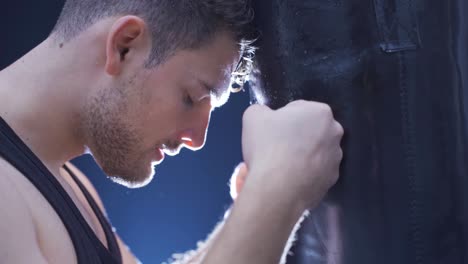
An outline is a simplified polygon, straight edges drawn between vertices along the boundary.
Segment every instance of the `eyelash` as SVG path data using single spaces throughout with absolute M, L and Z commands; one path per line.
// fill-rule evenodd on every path
M 194 105 L 194 101 L 192 99 L 189 94 L 186 94 L 184 97 L 184 104 L 191 107 L 192 106 Z

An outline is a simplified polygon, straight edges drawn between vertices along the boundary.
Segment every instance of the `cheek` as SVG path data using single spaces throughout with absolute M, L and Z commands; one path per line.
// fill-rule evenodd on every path
M 184 103 L 184 95 L 177 82 L 174 81 L 169 78 L 155 78 L 149 78 L 144 84 L 142 96 L 140 100 L 140 106 L 138 106 L 138 112 L 135 117 L 141 120 L 144 130 L 149 130 L 153 137 L 157 135 L 159 138 L 168 139 L 175 136 L 184 126 L 187 122 L 187 117 L 190 111 L 188 111 Z
M 173 139 L 180 127 L 181 114 L 176 105 L 164 100 L 155 100 L 157 101 L 152 101 L 147 105 L 141 105 L 139 108 L 139 114 L 135 116 L 135 120 L 137 120 L 140 131 L 144 131 L 144 141 L 151 145 L 162 143 L 168 140 Z
M 145 108 L 141 110 L 148 116 L 149 120 L 153 120 L 153 122 L 157 122 L 159 124 L 167 125 L 176 123 L 180 119 L 185 115 L 187 110 L 183 102 L 183 95 L 178 94 L 176 91 L 165 91 L 161 89 L 159 90 L 155 89 L 155 90 L 150 96 L 143 108 Z

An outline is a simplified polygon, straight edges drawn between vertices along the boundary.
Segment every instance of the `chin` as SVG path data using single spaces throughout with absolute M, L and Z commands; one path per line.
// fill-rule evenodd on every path
M 144 187 L 146 186 L 153 180 L 154 176 L 154 169 L 150 168 L 145 172 L 138 173 L 134 170 L 131 175 L 129 174 L 113 174 L 119 176 L 111 176 L 110 179 L 115 182 L 128 188 L 134 189 Z
M 155 171 L 153 164 L 144 168 L 142 167 L 139 168 L 135 167 L 128 169 L 116 171 L 114 170 L 109 171 L 103 170 L 108 175 L 111 180 L 115 182 L 128 188 L 132 188 L 132 189 L 144 187 L 146 186 L 153 180 Z
M 105 156 L 97 155 L 93 155 L 96 162 L 102 170 L 112 181 L 129 188 L 139 188 L 147 186 L 151 182 L 154 177 L 155 167 L 159 162 L 152 161 L 150 155 L 109 155 Z
M 110 177 L 112 181 L 128 188 L 133 189 L 141 188 L 146 186 L 152 181 L 153 177 L 154 176 L 150 176 L 141 181 L 130 181 L 127 179 L 120 177 Z

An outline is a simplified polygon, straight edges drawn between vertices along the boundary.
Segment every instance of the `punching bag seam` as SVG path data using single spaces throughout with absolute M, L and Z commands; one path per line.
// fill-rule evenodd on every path
M 423 254 L 422 256 L 423 249 L 421 237 L 420 218 L 420 203 L 417 197 L 417 188 L 415 166 L 415 151 L 413 146 L 414 142 L 414 128 L 410 116 L 408 96 L 407 71 L 405 53 L 401 52 L 397 54 L 398 58 L 399 68 L 400 101 L 402 124 L 402 130 L 403 142 L 405 153 L 405 160 L 407 168 L 407 172 L 409 192 L 411 198 L 409 202 L 409 210 L 410 214 L 409 217 L 410 239 L 413 243 L 414 251 L 415 264 L 423 264 Z

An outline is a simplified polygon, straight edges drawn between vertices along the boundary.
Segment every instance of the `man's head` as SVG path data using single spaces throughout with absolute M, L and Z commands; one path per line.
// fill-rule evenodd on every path
M 90 48 L 82 51 L 94 55 L 86 70 L 91 73 L 88 82 L 87 93 L 79 111 L 80 134 L 86 145 L 106 174 L 111 176 L 117 181 L 132 187 L 144 185 L 152 179 L 154 163 L 161 162 L 164 155 L 161 150 L 169 154 L 176 154 L 183 145 L 195 150 L 203 147 L 211 112 L 214 107 L 222 105 L 228 98 L 231 75 L 245 48 L 243 40 L 246 27 L 253 17 L 247 0 L 139 0 L 135 1 L 91 0 L 67 0 L 62 13 L 51 36 L 55 43 L 61 47 L 77 41 L 83 45 L 74 45 L 73 48 Z

